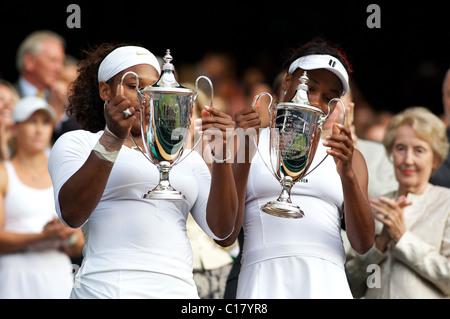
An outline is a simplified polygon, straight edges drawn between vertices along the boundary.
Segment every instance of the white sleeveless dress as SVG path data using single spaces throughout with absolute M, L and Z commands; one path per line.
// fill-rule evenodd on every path
M 264 213 L 260 209 L 266 202 L 278 199 L 282 187 L 261 160 L 261 156 L 257 153 L 252 161 L 247 188 L 244 227 L 245 237 L 241 271 L 238 283 L 237 298 L 352 298 L 344 270 L 345 254 L 340 232 L 341 212 L 343 205 L 343 193 L 341 183 L 333 158 L 329 156 L 317 169 L 295 184 L 291 193 L 292 202 L 304 211 L 305 217 L 298 219 L 292 219 L 277 217 Z M 269 128 L 261 131 L 259 149 L 265 161 L 269 164 Z M 326 155 L 326 149 L 320 140 L 315 157 L 310 169 L 314 168 Z
M 39 298 L 52 299 L 68 299 L 73 285 L 72 265 L 68 255 L 52 247 L 50 243 L 41 243 L 34 247 L 30 247 L 28 251 L 20 253 L 0 254 L 0 299 L 10 298 L 19 299 L 35 299 Z M 42 189 L 36 189 L 23 184 L 18 177 L 11 162 L 5 161 L 8 175 L 8 191 L 5 197 L 5 216 L 3 230 L 16 233 L 40 233 L 46 224 L 57 216 L 55 209 L 53 193 L 53 187 Z

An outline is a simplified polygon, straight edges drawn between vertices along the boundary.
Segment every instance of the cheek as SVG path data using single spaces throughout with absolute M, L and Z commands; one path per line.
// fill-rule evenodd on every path
M 403 156 L 400 155 L 400 154 L 393 152 L 392 155 L 392 161 L 395 169 L 398 169 L 403 163 Z

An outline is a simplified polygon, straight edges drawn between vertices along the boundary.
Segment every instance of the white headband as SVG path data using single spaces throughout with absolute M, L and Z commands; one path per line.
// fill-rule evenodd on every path
M 349 92 L 349 78 L 348 74 L 346 70 L 340 61 L 336 58 L 330 55 L 307 55 L 299 58 L 292 63 L 289 68 L 289 73 L 293 74 L 298 68 L 305 70 L 325 69 L 331 71 L 342 81 L 344 93 Z
M 136 46 L 124 46 L 116 49 L 106 56 L 100 65 L 98 72 L 98 82 L 107 81 L 119 73 L 126 69 L 136 65 L 143 64 L 147 64 L 153 66 L 157 70 L 158 74 L 161 74 L 161 69 L 158 61 L 156 57 L 148 50 L 144 48 Z

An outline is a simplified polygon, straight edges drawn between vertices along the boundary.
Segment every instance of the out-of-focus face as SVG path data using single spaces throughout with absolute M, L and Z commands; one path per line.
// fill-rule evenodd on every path
M 15 123 L 15 130 L 18 141 L 18 148 L 25 148 L 31 152 L 40 152 L 45 150 L 50 146 L 51 140 L 52 135 L 54 127 L 54 122 L 51 116 L 47 112 L 40 110 L 38 110 L 31 115 L 26 121 Z
M 445 114 L 446 116 L 447 126 L 450 126 L 450 71 L 448 71 L 443 86 L 442 95 L 444 107 Z
M 433 150 L 430 144 L 426 141 L 418 137 L 412 127 L 408 125 L 403 125 L 398 128 L 392 151 L 394 165 L 396 178 L 399 183 L 399 190 L 401 194 L 413 193 L 420 194 L 424 192 L 428 183 L 430 177 L 434 168 L 437 168 L 435 163 Z
M 60 43 L 53 40 L 46 40 L 42 42 L 42 47 L 40 53 L 35 56 L 28 54 L 25 59 L 25 72 L 33 78 L 32 81 L 34 85 L 42 85 L 42 87 L 38 87 L 38 89 L 43 89 L 50 88 L 60 77 L 63 66 L 65 55 L 64 47 Z
M 10 126 L 12 123 L 12 113 L 16 102 L 14 96 L 14 95 L 10 88 L 7 87 L 3 85 L 0 85 L 0 124 L 5 124 L 3 125 Z

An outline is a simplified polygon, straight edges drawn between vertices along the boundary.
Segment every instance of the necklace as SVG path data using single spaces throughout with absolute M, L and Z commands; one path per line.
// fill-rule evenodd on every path
M 143 152 L 141 147 L 137 145 L 137 144 L 131 133 L 130 133 L 128 137 L 127 136 L 128 141 L 133 145 L 130 147 L 133 151 L 134 150 L 138 151 Z

